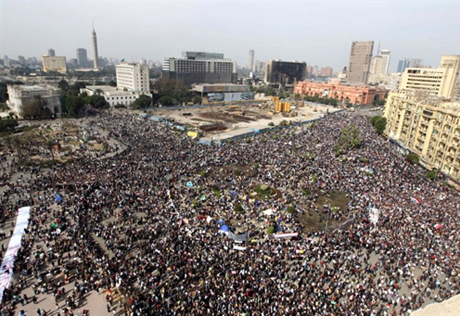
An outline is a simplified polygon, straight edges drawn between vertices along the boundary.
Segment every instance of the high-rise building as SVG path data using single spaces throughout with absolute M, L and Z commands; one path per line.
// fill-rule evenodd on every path
M 18 56 L 18 60 L 19 64 L 24 65 L 26 64 L 26 61 L 24 57 L 22 56 Z
M 84 68 L 88 66 L 87 54 L 87 50 L 83 48 L 78 48 L 76 52 L 77 56 L 77 60 L 79 67 Z
M 305 80 L 306 76 L 306 72 L 307 66 L 306 62 L 298 62 L 296 61 L 290 62 L 278 60 L 268 60 L 265 65 L 265 77 L 264 81 L 267 83 L 275 83 L 284 85 L 289 84 L 293 84 L 297 81 Z
M 48 56 L 51 57 L 55 57 L 55 50 L 51 48 L 49 49 L 48 50 Z
M 117 87 L 121 89 L 125 89 L 131 92 L 149 92 L 149 70 L 147 65 L 143 65 L 135 63 L 123 63 L 116 65 L 116 71 Z
M 420 59 L 416 59 L 402 58 L 398 63 L 397 72 L 404 72 L 405 69 L 409 67 L 422 67 L 422 60 Z
M 322 67 L 320 71 L 320 75 L 324 77 L 332 77 L 333 73 L 333 71 L 332 67 L 326 66 L 327 67 Z
M 372 74 L 387 74 L 390 62 L 390 56 L 391 52 L 388 50 L 383 50 L 377 54 L 379 55 L 374 56 L 371 63 L 370 72 Z
M 456 82 L 459 74 L 460 64 L 460 55 L 445 55 L 442 56 L 439 68 L 427 68 L 407 67 L 402 74 L 399 89 L 400 93 L 408 93 L 419 90 L 425 91 L 430 95 L 439 96 L 447 98 L 451 98 L 453 94 Z
M 404 58 L 399 60 L 397 68 L 397 72 L 401 72 L 400 73 L 404 72 L 404 71 L 406 67 L 406 58 Z
M 93 51 L 93 55 L 94 69 L 98 69 L 98 55 L 97 38 L 96 33 L 94 28 L 94 24 L 93 22 L 92 39 Z
M 367 84 L 370 67 L 372 58 L 374 41 L 365 41 L 361 42 L 357 41 L 352 42 L 349 64 L 348 72 L 347 77 L 347 82 L 351 84 Z
M 53 71 L 59 72 L 61 73 L 65 73 L 67 72 L 66 61 L 66 57 L 64 56 L 56 56 L 52 57 L 47 55 L 43 55 L 42 58 L 42 68 L 44 72 Z
M 189 85 L 199 83 L 236 83 L 237 79 L 237 66 L 235 62 L 224 58 L 224 54 L 216 53 L 194 52 L 183 52 L 183 58 L 165 58 L 163 65 L 162 77 L 180 81 L 185 85 Z
M 249 53 L 249 71 L 252 72 L 254 71 L 254 50 L 250 50 Z

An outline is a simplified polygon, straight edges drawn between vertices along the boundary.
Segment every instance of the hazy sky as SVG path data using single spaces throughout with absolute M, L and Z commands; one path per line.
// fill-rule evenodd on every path
M 256 60 L 264 61 L 268 59 L 297 60 L 320 66 L 331 65 L 336 71 L 348 65 L 351 41 L 375 40 L 374 55 L 380 40 L 382 49 L 388 49 L 392 52 L 390 71 L 395 71 L 399 58 L 406 57 L 423 59 L 425 65 L 437 67 L 442 54 L 460 54 L 460 1 L 244 1 L 148 1 L 52 0 L 46 1 L 0 0 L 1 45 L 0 55 L 16 59 L 18 55 L 39 57 L 50 48 L 54 48 L 57 55 L 65 55 L 67 59 L 76 58 L 76 48 L 88 49 L 88 58 L 92 58 L 91 33 L 93 19 L 97 33 L 99 56 L 138 60 L 142 58 L 162 61 L 164 57 L 180 57 L 182 51 L 196 51 L 219 52 L 242 65 L 248 65 L 248 51 L 253 48 Z

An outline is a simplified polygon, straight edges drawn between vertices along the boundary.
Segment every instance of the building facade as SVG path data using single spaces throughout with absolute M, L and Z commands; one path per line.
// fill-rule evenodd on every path
M 46 102 L 46 106 L 49 108 L 52 113 L 58 117 L 61 115 L 60 90 L 51 86 L 45 85 L 36 86 L 16 85 L 8 85 L 7 88 L 9 99 L 7 100 L 7 104 L 11 111 L 17 115 L 21 116 L 22 107 L 26 102 L 31 101 L 37 96 L 39 96 Z
M 42 68 L 44 72 L 54 71 L 62 73 L 67 73 L 66 58 L 65 56 L 56 56 L 52 57 L 47 55 L 43 55 L 42 58 Z
M 327 67 L 322 67 L 320 71 L 320 76 L 327 77 L 332 77 L 333 73 L 333 71 L 332 67 L 326 66 Z
M 271 83 L 285 85 L 293 84 L 300 81 L 305 80 L 307 71 L 307 66 L 306 62 L 298 62 L 296 61 L 290 62 L 278 60 L 268 60 L 265 65 L 265 76 L 264 81 L 267 83 Z
M 442 56 L 439 68 L 416 68 L 410 67 L 405 69 L 401 76 L 399 91 L 403 93 L 411 93 L 412 91 L 419 90 L 425 91 L 434 96 L 439 96 L 447 98 L 451 98 L 453 95 L 456 82 L 459 74 L 460 64 L 460 55 L 445 55 Z
M 132 92 L 150 92 L 149 81 L 149 70 L 148 66 L 136 63 L 123 63 L 116 65 L 116 71 L 117 87 L 121 89 L 125 89 Z
M 435 168 L 458 181 L 460 180 L 460 103 L 444 102 L 442 98 L 430 97 L 426 95 L 421 97 L 422 91 L 414 92 L 410 95 L 401 93 L 391 93 L 388 97 L 384 113 L 387 120 L 387 124 L 385 132 L 391 140 L 396 142 L 401 145 L 407 150 L 415 153 L 419 156 L 423 164 L 429 168 Z
M 365 41 L 361 42 L 357 41 L 352 42 L 352 43 L 347 76 L 347 82 L 351 84 L 368 84 L 368 76 L 369 74 L 373 51 L 374 41 Z
M 386 91 L 377 87 L 367 86 L 358 86 L 344 85 L 329 83 L 321 83 L 309 81 L 304 81 L 296 84 L 294 91 L 294 93 L 306 96 L 317 96 L 337 99 L 338 101 L 347 102 L 351 104 L 358 105 L 373 104 L 374 101 L 383 100 L 386 96 Z
M 79 67 L 84 68 L 88 67 L 87 50 L 83 48 L 78 48 L 77 51 L 77 62 Z
M 99 86 L 88 86 L 85 88 L 80 89 L 80 93 L 84 92 L 89 96 L 96 95 L 102 95 L 109 104 L 111 108 L 117 105 L 123 105 L 128 107 L 137 99 L 142 95 L 146 95 L 152 98 L 151 92 L 133 91 L 127 91 L 122 88 L 101 85 Z
M 248 63 L 249 72 L 253 72 L 254 70 L 254 50 L 250 50 L 249 53 L 249 65 Z
M 388 50 L 382 50 L 379 54 L 373 57 L 372 60 L 370 70 L 370 74 L 387 74 L 388 72 L 390 61 L 390 56 L 391 52 Z
M 165 58 L 163 65 L 162 77 L 179 81 L 186 85 L 190 85 L 200 83 L 237 83 L 237 67 L 235 62 L 224 58 L 224 54 L 199 52 L 183 52 L 183 58 Z

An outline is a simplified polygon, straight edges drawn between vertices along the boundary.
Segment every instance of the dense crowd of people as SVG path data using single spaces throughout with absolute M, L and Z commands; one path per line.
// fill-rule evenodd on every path
M 75 290 L 66 297 L 67 315 L 77 306 L 82 295 L 91 291 L 118 291 L 125 297 L 120 309 L 127 315 L 405 315 L 431 302 L 441 301 L 459 293 L 459 194 L 446 186 L 425 178 L 423 169 L 406 161 L 388 142 L 376 134 L 366 117 L 345 113 L 328 115 L 311 126 L 297 129 L 278 129 L 244 140 L 210 146 L 201 144 L 167 125 L 134 114 L 102 112 L 86 124 L 102 126 L 125 150 L 105 159 L 81 158 L 71 163 L 33 172 L 15 166 L 13 158 L 3 161 L 2 179 L 9 188 L 2 196 L 2 213 L 11 218 L 20 206 L 32 205 L 30 222 L 14 266 L 19 280 L 4 292 L 2 315 L 9 315 L 13 307 L 26 300 L 21 291 L 32 282 L 35 291 L 52 295 L 58 303 L 64 299 L 62 287 L 66 282 L 75 282 Z M 295 214 L 288 214 L 285 209 L 293 204 L 299 212 L 318 211 L 315 192 L 345 191 L 350 199 L 347 210 L 324 215 L 349 224 L 325 234 L 318 230 L 305 230 L 304 224 Z M 282 217 L 290 231 L 300 232 L 297 239 L 274 238 L 268 232 L 262 210 L 275 210 L 271 218 Z M 337 156 L 335 148 L 343 129 L 352 124 L 361 131 L 359 146 Z M 230 226 L 237 219 L 243 223 L 237 230 L 247 232 L 250 238 L 236 249 L 234 241 L 218 231 L 223 222 Z M 281 196 L 254 202 L 243 197 L 257 184 L 264 184 L 279 191 Z M 211 171 L 232 165 L 249 166 L 254 172 L 249 176 L 231 170 L 224 174 Z M 12 180 L 12 175 L 19 172 L 27 173 L 31 180 L 19 182 Z M 377 210 L 378 220 L 369 220 L 370 209 Z M 61 277 L 45 278 L 45 269 Z M 59 193 L 64 199 L 56 206 L 55 193 Z M 235 205 L 241 205 L 243 212 L 234 213 Z M 212 194 L 216 187 L 221 194 Z

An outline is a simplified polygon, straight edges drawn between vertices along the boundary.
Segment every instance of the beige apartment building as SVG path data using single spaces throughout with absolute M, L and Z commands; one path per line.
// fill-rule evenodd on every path
M 62 73 L 66 73 L 67 72 L 66 63 L 66 57 L 64 56 L 54 56 L 52 57 L 47 55 L 43 55 L 42 58 L 42 68 L 44 72 L 55 71 Z
M 436 168 L 445 174 L 460 182 L 460 103 L 448 102 L 443 102 L 443 99 L 439 97 L 428 97 L 428 93 L 416 93 L 411 95 L 400 93 L 391 93 L 388 97 L 384 115 L 387 119 L 387 126 L 385 132 L 391 140 L 396 142 L 404 147 L 408 150 L 417 154 L 426 167 L 431 168 Z
M 441 59 L 440 66 L 437 68 L 420 68 L 414 67 L 406 68 L 402 74 L 399 89 L 403 93 L 410 93 L 416 90 L 422 90 L 427 92 L 434 96 L 438 96 L 447 98 L 451 98 L 454 92 L 456 80 L 458 78 L 460 66 L 460 55 L 444 55 Z

